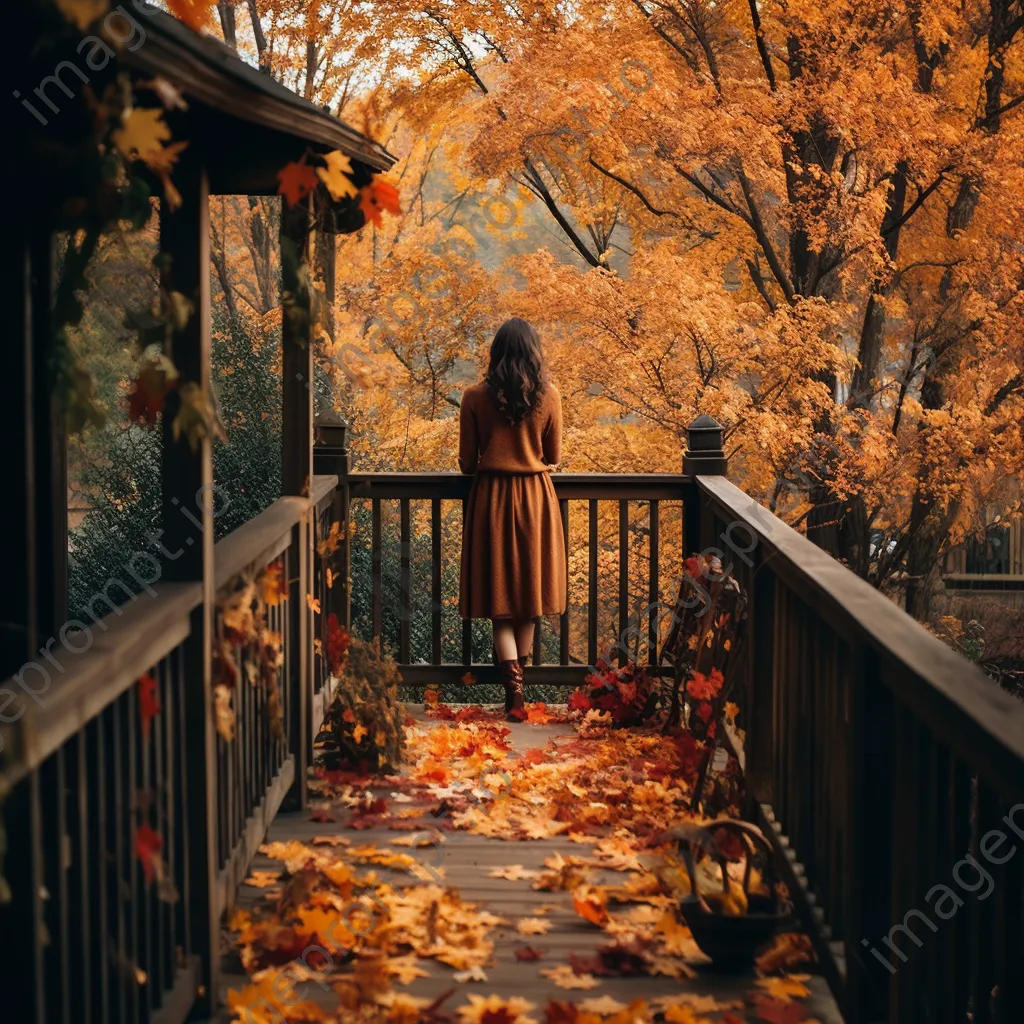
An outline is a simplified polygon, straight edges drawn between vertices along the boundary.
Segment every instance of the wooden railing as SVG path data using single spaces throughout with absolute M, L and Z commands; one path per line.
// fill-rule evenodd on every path
M 1024 985 L 1024 707 L 863 581 L 719 476 L 698 480 L 702 542 L 723 549 L 751 599 L 745 703 L 745 773 L 763 825 L 775 842 L 847 1021 L 1002 1024 L 1019 1018 Z
M 745 662 L 737 695 L 745 736 L 739 753 L 753 812 L 773 841 L 830 983 L 850 1022 L 927 1022 L 1004 1024 L 1024 1005 L 1024 707 L 888 600 L 726 480 L 720 445 L 692 438 L 682 476 L 554 474 L 564 524 L 569 501 L 586 501 L 588 588 L 585 658 L 567 658 L 568 616 L 559 622 L 558 664 L 530 665 L 527 680 L 575 684 L 606 642 L 596 629 L 599 502 L 617 502 L 619 520 L 617 619 L 620 636 L 644 635 L 649 660 L 656 663 L 665 601 L 671 605 L 679 579 L 659 580 L 657 550 L 664 539 L 659 511 L 667 501 L 682 501 L 683 550 L 713 552 L 734 573 L 750 598 Z M 383 631 L 383 503 L 397 503 L 400 608 L 398 636 L 388 639 L 409 682 L 454 682 L 467 669 L 489 679 L 489 665 L 472 663 L 471 630 L 463 625 L 460 662 L 443 663 L 440 652 L 442 502 L 464 503 L 473 479 L 456 474 L 350 473 L 341 430 L 321 467 L 339 473 L 343 522 L 360 502 L 369 502 L 370 589 L 353 603 L 369 604 L 372 633 Z M 427 664 L 410 664 L 410 627 L 416 620 L 411 561 L 414 501 L 430 506 L 430 657 Z M 648 602 L 639 611 L 629 592 L 628 532 L 631 504 L 648 503 Z
M 215 590 L 221 596 L 276 562 L 289 584 L 281 601 L 268 609 L 269 627 L 282 636 L 284 662 L 278 673 L 285 735 L 273 733 L 263 690 L 240 678 L 233 694 L 237 731 L 232 741 L 209 737 L 214 712 L 208 699 L 209 645 L 196 645 L 195 617 L 204 613 L 201 584 L 159 583 L 92 625 L 93 642 L 86 650 L 85 633 L 68 633 L 70 653 L 50 645 L 61 671 L 40 655 L 40 670 L 23 668 L 20 675 L 38 694 L 38 703 L 12 679 L 1 692 L 23 697 L 25 712 L 0 735 L 0 796 L 8 849 L 2 868 L 11 900 L 3 909 L 8 992 L 4 1002 L 24 1009 L 18 1023 L 140 1021 L 181 1024 L 201 994 L 216 986 L 220 922 L 269 824 L 284 801 L 301 804 L 314 731 L 312 616 L 304 596 L 312 590 L 312 532 L 328 528 L 336 479 L 314 479 L 311 517 L 308 499 L 287 496 L 215 545 Z M 13 702 L 8 703 L 5 721 L 14 720 Z
M 671 528 L 684 530 L 682 510 L 694 481 L 682 475 L 662 474 L 554 474 L 552 478 L 567 539 L 567 561 L 585 550 L 586 602 L 558 617 L 557 632 L 547 644 L 536 643 L 527 673 L 528 684 L 578 685 L 587 667 L 603 657 L 625 662 L 631 650 L 641 649 L 643 660 L 657 661 L 659 626 L 674 598 L 678 581 L 661 578 L 661 547 L 666 505 L 672 505 Z M 496 677 L 493 665 L 474 651 L 471 622 L 461 622 L 458 660 L 444 660 L 442 649 L 442 618 L 454 595 L 445 592 L 442 579 L 442 541 L 446 535 L 461 535 L 459 510 L 464 508 L 473 478 L 459 473 L 355 473 L 342 477 L 353 513 L 361 503 L 369 504 L 368 529 L 355 539 L 364 542 L 371 559 L 369 592 L 352 596 L 369 609 L 371 632 L 396 659 L 407 684 L 422 685 L 451 681 L 454 665 L 486 682 Z M 617 536 L 606 548 L 615 561 L 615 594 L 599 593 L 599 522 L 607 523 L 609 511 L 615 518 Z M 397 569 L 397 637 L 384 634 L 385 573 Z M 398 544 L 388 546 L 382 540 L 382 526 L 386 504 L 398 506 Z M 579 503 L 586 507 L 586 536 L 581 547 L 569 530 L 570 507 Z M 643 533 L 642 551 L 633 555 L 642 560 L 642 594 L 631 574 L 631 541 Z M 412 659 L 412 630 L 429 627 L 429 638 L 417 662 Z M 424 522 L 429 521 L 429 551 L 424 537 L 413 537 L 413 507 L 420 507 Z M 570 651 L 570 636 L 577 614 L 584 616 L 580 625 L 585 638 Z M 442 519 L 454 504 L 456 524 Z M 416 599 L 427 584 L 429 601 Z M 604 631 L 599 630 L 599 610 L 606 620 Z M 394 566 L 384 564 L 389 554 L 397 560 Z M 421 549 L 414 561 L 413 552 L 418 542 Z M 544 650 L 556 652 L 545 661 Z M 675 548 L 681 550 L 681 536 L 676 539 Z

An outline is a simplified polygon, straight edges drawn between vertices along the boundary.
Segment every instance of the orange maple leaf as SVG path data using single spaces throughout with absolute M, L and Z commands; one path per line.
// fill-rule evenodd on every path
M 318 183 L 319 179 L 314 168 L 307 165 L 304 158 L 297 162 L 290 162 L 276 174 L 279 183 L 278 194 L 282 195 L 289 206 L 296 204 L 313 191 Z
M 168 0 L 168 7 L 175 16 L 197 32 L 211 25 L 213 16 L 213 8 L 218 0 Z
M 573 895 L 573 906 L 578 915 L 598 927 L 603 927 L 609 920 L 609 915 L 602 894 L 596 890 L 590 890 L 582 895 Z
M 394 185 L 378 177 L 374 177 L 369 184 L 360 188 L 360 209 L 364 215 L 366 223 L 373 222 L 378 228 L 383 226 L 382 212 L 387 212 L 396 216 L 401 213 L 398 190 Z
M 552 717 L 544 702 L 538 702 L 528 706 L 526 713 L 526 722 L 533 724 L 550 724 Z
M 138 694 L 140 718 L 143 736 L 147 741 L 150 736 L 150 724 L 152 720 L 161 710 L 161 705 L 156 694 L 157 688 L 157 682 L 151 674 L 145 673 L 138 680 Z
M 465 685 L 470 686 L 476 684 L 477 678 L 471 671 L 467 671 L 461 678 L 461 680 Z
M 278 606 L 284 597 L 284 567 L 282 562 L 276 562 L 265 569 L 259 578 L 259 584 L 263 601 L 269 607 Z

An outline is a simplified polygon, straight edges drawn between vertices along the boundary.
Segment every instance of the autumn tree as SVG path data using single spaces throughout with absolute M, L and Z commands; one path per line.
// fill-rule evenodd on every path
M 399 152 L 405 217 L 341 241 L 332 356 L 339 370 L 337 393 L 368 459 L 377 465 L 448 466 L 454 442 L 454 412 L 498 319 L 512 310 L 539 322 L 566 399 L 567 468 L 675 470 L 687 422 L 699 410 L 725 423 L 737 482 L 879 587 L 896 588 L 917 615 L 926 612 L 928 579 L 948 547 L 981 528 L 986 507 L 1013 515 L 1021 473 L 1022 255 L 1024 11 L 1019 0 L 807 2 L 609 0 L 576 4 L 395 3 L 371 12 L 351 3 L 257 0 L 256 48 L 284 79 Z

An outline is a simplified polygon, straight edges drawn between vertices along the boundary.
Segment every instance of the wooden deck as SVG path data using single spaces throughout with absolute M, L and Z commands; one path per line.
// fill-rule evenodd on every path
M 542 1016 L 549 999 L 577 1002 L 606 996 L 625 1004 L 640 998 L 650 1004 L 662 997 L 678 997 L 683 993 L 715 997 L 721 1004 L 731 1003 L 739 1020 L 757 1019 L 744 997 L 755 991 L 754 974 L 731 976 L 716 973 L 698 954 L 689 963 L 696 975 L 693 979 L 646 975 L 603 977 L 592 990 L 565 990 L 539 971 L 569 962 L 569 953 L 590 958 L 614 937 L 580 918 L 574 911 L 571 893 L 536 890 L 529 879 L 511 880 L 489 876 L 494 868 L 513 865 L 544 872 L 546 859 L 558 854 L 568 857 L 586 857 L 590 847 L 562 836 L 539 840 L 496 839 L 462 831 L 449 833 L 444 847 L 417 851 L 394 842 L 411 833 L 391 831 L 386 824 L 356 832 L 336 822 L 313 821 L 309 812 L 280 813 L 269 829 L 267 843 L 297 840 L 309 845 L 315 837 L 340 835 L 359 845 L 371 844 L 382 850 L 423 856 L 421 863 L 442 866 L 444 886 L 456 889 L 464 902 L 474 903 L 507 921 L 489 933 L 495 945 L 493 962 L 485 967 L 486 982 L 456 982 L 453 969 L 432 959 L 420 959 L 417 964 L 429 974 L 407 985 L 395 985 L 396 991 L 431 1000 L 454 988 L 442 1011 L 450 1013 L 466 1002 L 469 994 L 525 997 L 538 1007 L 532 1014 Z M 516 725 L 510 726 L 515 755 L 574 734 L 571 725 Z M 808 983 L 812 994 L 801 1002 L 808 1020 L 837 1024 L 843 1019 L 822 977 L 814 976 Z M 223 996 L 229 988 L 240 990 L 250 983 L 233 949 L 224 962 L 221 977 Z M 273 899 L 274 890 L 243 884 L 238 896 L 238 907 L 249 910 Z M 548 934 L 530 937 L 517 933 L 515 926 L 520 919 L 541 916 L 552 925 Z M 333 1011 L 337 997 L 313 983 L 306 985 L 306 997 Z M 592 880 L 600 885 L 621 885 L 625 877 L 619 872 L 594 870 Z M 260 853 L 251 865 L 253 872 L 280 872 L 282 865 Z M 514 951 L 528 945 L 544 952 L 538 962 L 518 962 Z M 613 918 L 623 918 L 641 904 L 613 904 Z M 409 710 L 420 723 L 434 725 L 420 705 Z M 328 850 L 344 858 L 346 848 L 320 845 L 315 849 Z M 702 1012 L 697 1019 L 722 1020 L 720 1012 Z M 399 888 L 418 884 L 403 874 Z M 218 1024 L 238 1019 L 225 1010 Z M 352 970 L 339 964 L 335 977 Z M 373 792 L 386 797 L 391 790 L 381 788 Z

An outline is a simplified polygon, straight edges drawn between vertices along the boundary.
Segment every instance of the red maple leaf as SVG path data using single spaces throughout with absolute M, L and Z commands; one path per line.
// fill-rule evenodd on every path
M 544 951 L 530 946 L 522 946 L 515 949 L 514 953 L 517 961 L 526 962 L 532 962 L 540 960 L 544 956 Z
M 152 720 L 161 710 L 161 705 L 156 694 L 157 688 L 157 682 L 151 674 L 145 673 L 138 679 L 138 695 L 141 726 L 144 738 L 148 741 L 150 734 L 150 724 Z
M 146 823 L 137 827 L 135 834 L 135 852 L 142 864 L 143 870 L 147 883 L 151 883 L 155 879 L 159 858 L 159 854 L 162 847 L 162 837 Z
M 696 700 L 710 700 L 719 694 L 724 683 L 724 678 L 722 674 L 717 668 L 713 668 L 709 677 L 694 670 L 687 686 L 687 693 Z
M 331 612 L 328 618 L 327 657 L 330 670 L 335 677 L 340 677 L 344 658 L 350 646 L 350 636 L 341 625 L 336 613 Z
M 583 690 L 576 690 L 570 696 L 568 700 L 568 706 L 570 710 L 588 711 L 592 708 L 592 704 L 590 700 Z
M 546 1024 L 575 1024 L 578 1017 L 578 1009 L 574 1003 L 554 1000 L 549 1000 L 545 1013 L 546 1019 Z
M 806 1011 L 801 1004 L 794 1002 L 786 1002 L 758 994 L 752 997 L 753 1010 L 755 1018 L 773 1024 L 800 1024 L 808 1019 Z
M 384 180 L 375 176 L 368 185 L 364 186 L 360 189 L 360 199 L 359 206 L 364 215 L 366 224 L 372 222 L 378 227 L 383 226 L 382 212 L 387 212 L 397 216 L 401 213 L 398 190 L 395 186 Z
M 494 1010 L 485 1010 L 479 1018 L 479 1024 L 513 1024 L 518 1017 L 507 1007 L 501 1007 Z
M 314 168 L 307 165 L 304 156 L 301 161 L 288 163 L 276 174 L 279 184 L 277 193 L 283 196 L 290 207 L 312 192 L 319 180 Z

